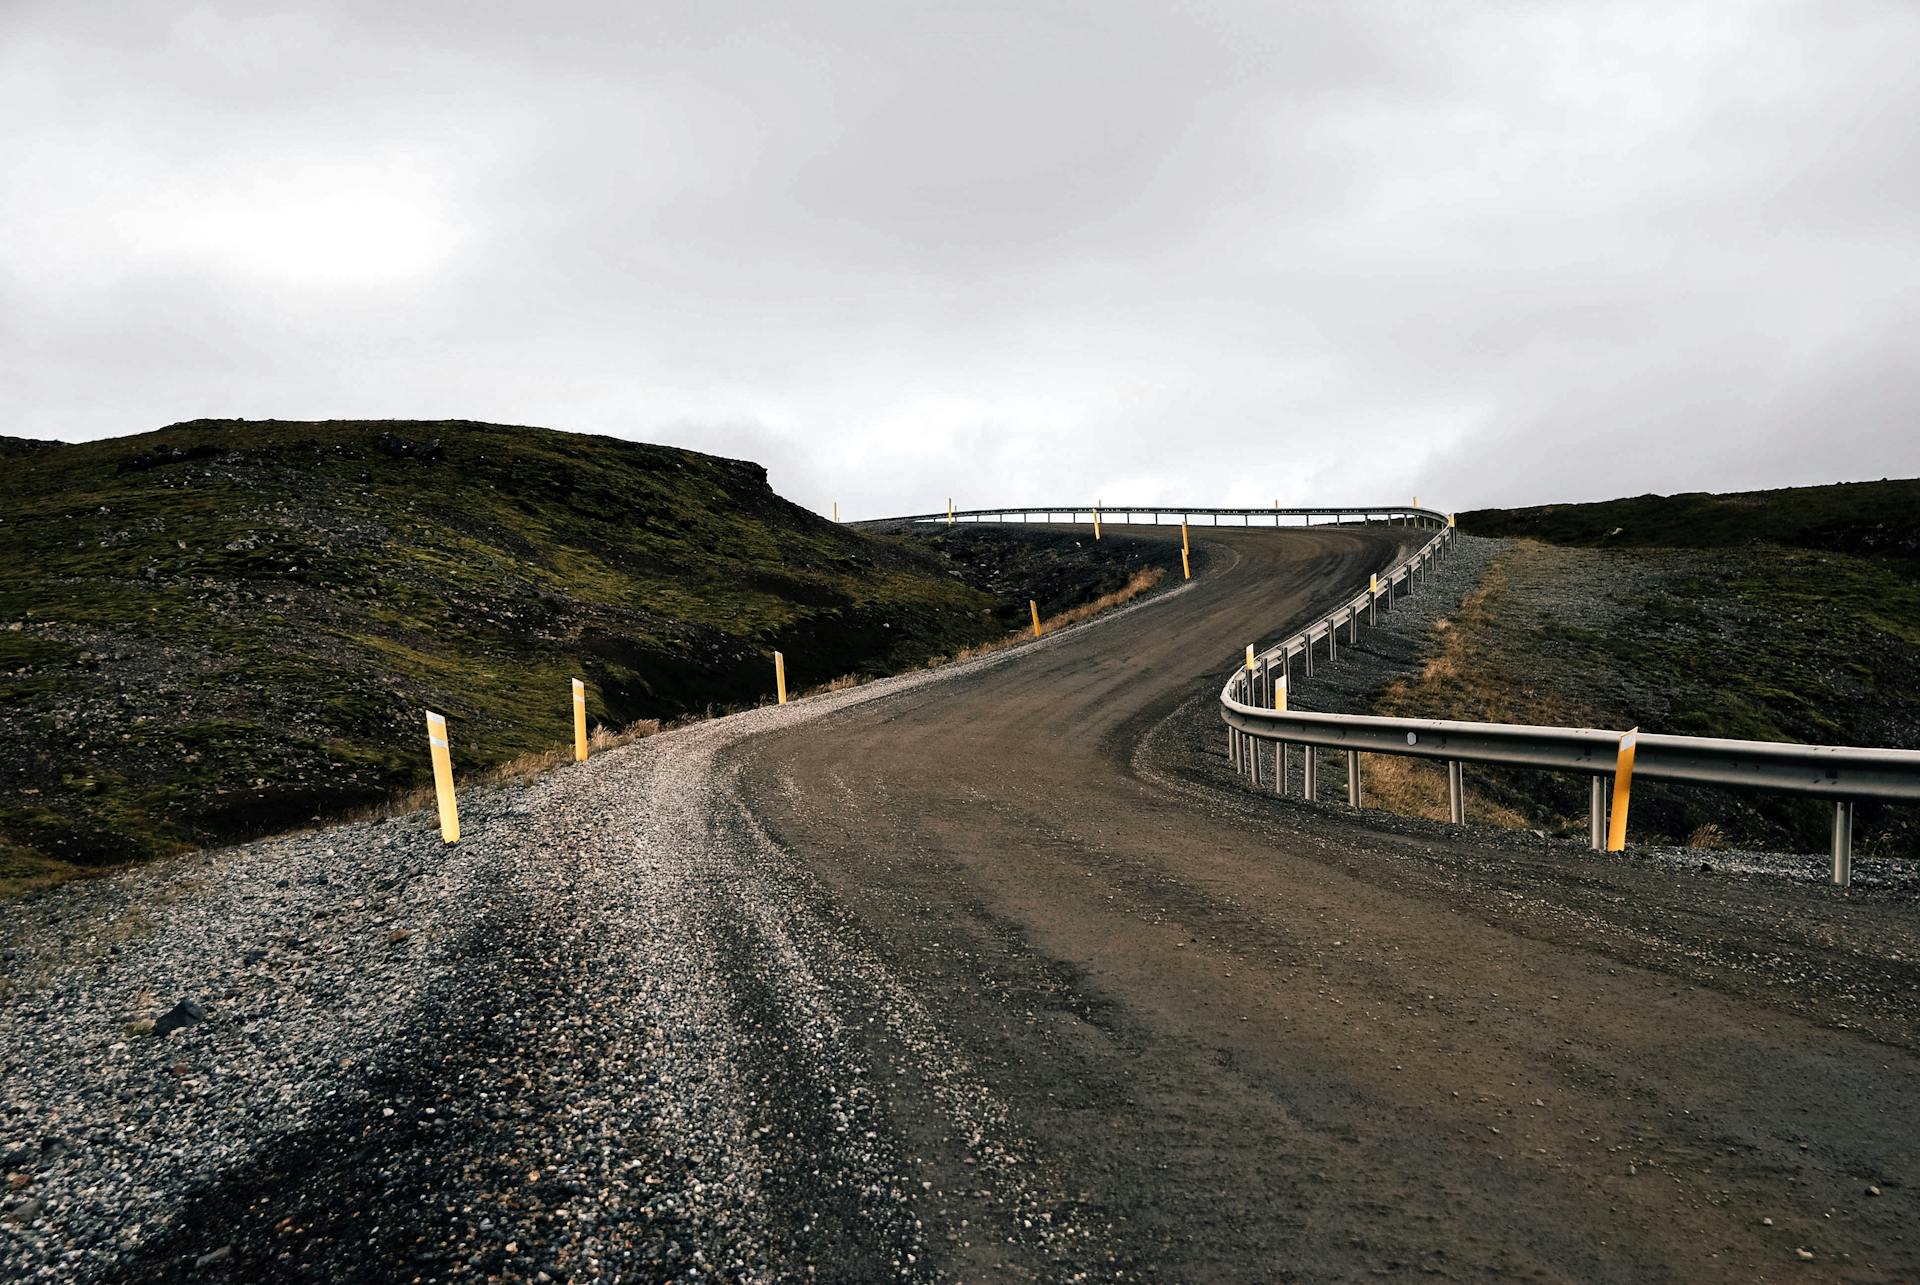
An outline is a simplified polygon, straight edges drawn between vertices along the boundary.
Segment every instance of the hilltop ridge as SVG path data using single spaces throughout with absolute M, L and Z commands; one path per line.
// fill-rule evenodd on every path
M 567 742 L 570 677 L 587 680 L 592 721 L 613 726 L 760 700 L 771 690 L 770 651 L 782 648 L 796 690 L 849 674 L 886 673 L 1004 633 L 1015 612 L 929 548 L 841 527 L 774 494 L 760 465 L 628 440 L 474 422 L 196 420 L 133 436 L 74 444 L 0 443 L 0 681 L 0 877 L 140 857 L 337 815 L 422 781 L 421 710 L 449 714 L 457 768 L 468 771 Z

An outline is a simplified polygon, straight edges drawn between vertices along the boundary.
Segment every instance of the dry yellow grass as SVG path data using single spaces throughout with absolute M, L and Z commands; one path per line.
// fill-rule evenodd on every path
M 1587 712 L 1556 696 L 1508 677 L 1498 662 L 1498 618 L 1515 572 L 1530 562 L 1552 558 L 1564 551 L 1523 539 L 1498 555 L 1488 566 L 1476 588 L 1465 595 L 1453 617 L 1437 620 L 1432 627 L 1437 650 L 1424 662 L 1418 674 L 1390 681 L 1375 704 L 1376 713 L 1393 716 L 1577 726 L 1592 721 Z M 1432 761 L 1377 755 L 1363 757 L 1363 787 L 1368 805 L 1434 820 L 1448 820 L 1447 786 L 1444 765 Z M 1474 768 L 1466 769 L 1467 815 L 1475 822 L 1522 828 L 1538 823 L 1474 790 Z
M 1041 622 L 1043 636 L 1083 621 L 1130 602 L 1158 586 L 1166 576 L 1161 568 L 1150 568 L 1136 573 L 1121 588 Z M 1035 640 L 1030 630 L 1024 627 L 1003 637 L 966 647 L 952 654 L 928 657 L 923 668 L 934 669 L 1013 648 Z M 822 688 L 809 689 L 809 693 L 834 690 L 870 680 L 847 675 Z
M 1689 834 L 1686 843 L 1687 848 L 1708 850 L 1723 849 L 1731 846 L 1721 825 L 1709 822 L 1698 827 Z
M 1361 764 L 1364 803 L 1370 807 L 1380 807 L 1396 813 L 1438 821 L 1449 820 L 1447 779 L 1444 766 L 1438 762 L 1387 755 L 1362 755 Z M 1465 778 L 1468 816 L 1473 822 L 1523 828 L 1529 824 L 1527 819 L 1509 808 L 1488 801 L 1473 789 L 1473 769 L 1469 767 Z
M 1434 630 L 1439 646 L 1418 675 L 1389 682 L 1376 705 L 1376 712 L 1387 715 L 1579 726 L 1591 720 L 1587 711 L 1528 683 L 1513 681 L 1499 663 L 1498 621 L 1513 574 L 1524 565 L 1562 556 L 1566 552 L 1532 541 L 1518 541 L 1491 561 L 1478 586 L 1464 597 L 1453 618 L 1436 621 Z

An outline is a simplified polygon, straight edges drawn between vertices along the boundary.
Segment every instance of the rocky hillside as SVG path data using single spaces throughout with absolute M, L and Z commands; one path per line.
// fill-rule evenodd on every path
M 1384 713 L 1620 728 L 1747 739 L 1920 748 L 1920 481 L 1887 481 L 1756 493 L 1640 497 L 1599 503 L 1463 513 L 1460 526 L 1474 536 L 1510 536 L 1436 636 L 1422 673 L 1387 687 L 1375 706 Z M 1644 840 L 1811 851 L 1825 844 L 1828 820 L 1824 806 L 1806 799 L 1648 784 L 1634 794 L 1634 832 Z M 1584 824 L 1584 783 L 1541 773 L 1475 773 L 1475 787 L 1495 811 L 1522 823 L 1578 831 Z M 1863 807 L 1857 843 L 1868 855 L 1920 854 L 1920 809 Z
M 771 650 L 784 650 L 793 687 L 900 669 L 1000 634 L 1024 615 L 1026 594 L 985 592 L 933 546 L 839 527 L 774 495 L 760 466 L 629 441 L 472 422 L 189 422 L 137 436 L 77 444 L 0 441 L 0 880 L 25 879 L 298 825 L 385 798 L 424 780 L 423 709 L 449 714 L 457 770 L 469 771 L 565 743 L 570 731 L 569 677 L 587 680 L 591 720 L 611 726 L 763 700 L 771 693 Z M 1088 597 L 1112 575 L 1086 575 Z

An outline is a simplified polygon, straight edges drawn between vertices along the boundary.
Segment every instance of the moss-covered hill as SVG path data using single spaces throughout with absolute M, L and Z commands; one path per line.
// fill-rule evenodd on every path
M 1909 572 L 1920 571 L 1920 479 L 1886 480 L 1737 493 L 1652 494 L 1597 502 L 1472 511 L 1458 515 L 1461 526 L 1478 535 L 1528 537 L 1552 543 L 1620 547 L 1730 548 L 1769 544 L 1869 556 L 1904 565 Z
M 1473 536 L 1524 536 L 1499 554 L 1442 637 L 1442 653 L 1420 678 L 1390 688 L 1379 707 L 1388 712 L 1611 727 L 1747 739 L 1920 748 L 1920 481 L 1903 480 L 1724 495 L 1695 494 L 1460 514 L 1461 528 Z M 1634 833 L 1641 839 L 1723 841 L 1753 847 L 1818 849 L 1829 820 L 1825 807 L 1809 799 L 1647 784 L 1634 793 Z M 1481 793 L 1532 823 L 1584 827 L 1585 782 L 1535 773 L 1481 773 Z M 1920 809 L 1875 806 L 1861 811 L 1859 843 L 1868 854 L 1912 856 L 1920 842 Z
M 587 679 L 591 719 L 613 725 L 760 699 L 771 690 L 770 651 L 784 649 L 794 686 L 896 669 L 1003 632 L 1014 609 L 962 581 L 933 551 L 839 527 L 777 497 L 759 466 L 636 442 L 476 423 L 196 421 L 137 436 L 73 445 L 0 438 L 0 879 L 139 857 L 306 822 L 391 795 L 424 779 L 423 709 L 449 714 L 457 767 L 472 770 L 567 741 L 570 676 Z

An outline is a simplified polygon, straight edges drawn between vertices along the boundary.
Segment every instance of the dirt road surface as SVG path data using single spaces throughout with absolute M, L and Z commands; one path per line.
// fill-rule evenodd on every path
M 1907 895 L 1592 856 L 1572 845 L 1306 806 L 1247 789 L 1226 768 L 1214 696 L 1243 644 L 1271 640 L 1394 556 L 1385 533 L 1202 531 L 1196 583 L 1019 651 L 702 725 L 637 743 L 525 787 L 468 799 L 468 839 L 442 850 L 427 816 L 335 829 L 223 853 L 137 932 L 116 926 L 170 877 L 154 871 L 57 891 L 14 917 L 0 1017 L 7 1168 L 20 1175 L 0 1223 L 0 1275 L 52 1280 L 1203 1280 L 1892 1281 L 1920 1279 L 1920 908 Z M 164 1038 L 123 1033 L 128 1017 L 193 992 L 208 1016 Z

